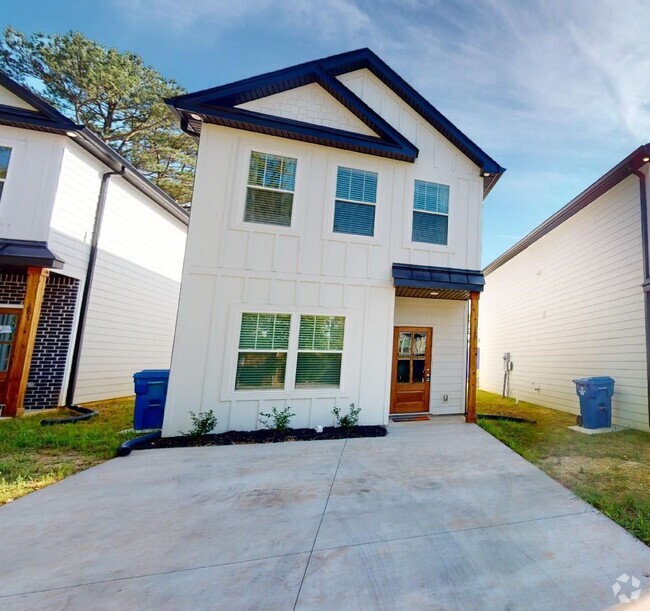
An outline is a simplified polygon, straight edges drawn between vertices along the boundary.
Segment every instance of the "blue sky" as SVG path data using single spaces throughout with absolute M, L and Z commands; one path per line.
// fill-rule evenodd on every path
M 647 51 L 647 31 L 650 21 L 649 0 L 454 0 L 281 0 L 64 0 L 32 0 L 14 4 L 0 14 L 0 23 L 25 31 L 63 32 L 74 28 L 106 45 L 138 52 L 151 65 L 189 90 L 202 89 L 312 59 L 368 45 L 503 166 L 508 170 L 486 201 L 484 209 L 483 264 L 487 264 L 641 144 L 650 141 L 650 61 Z

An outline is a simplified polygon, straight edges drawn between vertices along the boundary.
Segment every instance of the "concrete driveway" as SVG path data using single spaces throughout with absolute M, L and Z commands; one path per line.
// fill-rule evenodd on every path
M 387 438 L 143 451 L 101 465 L 0 508 L 0 609 L 6 609 L 505 609 L 603 609 L 619 604 L 611 586 L 622 573 L 640 579 L 642 591 L 650 588 L 650 549 L 474 425 L 438 422 L 393 424 Z M 633 594 L 632 578 L 622 584 L 620 594 Z

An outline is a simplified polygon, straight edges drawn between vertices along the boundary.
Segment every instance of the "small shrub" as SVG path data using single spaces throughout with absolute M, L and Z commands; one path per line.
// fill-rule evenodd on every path
M 260 412 L 259 422 L 264 426 L 269 429 L 279 432 L 287 431 L 290 427 L 290 421 L 295 415 L 295 413 L 291 412 L 291 408 L 287 407 L 282 410 L 279 410 L 275 407 L 273 407 L 271 412 L 269 413 Z
M 179 431 L 181 435 L 192 437 L 200 437 L 211 433 L 216 426 L 218 421 L 212 410 L 209 410 L 205 412 L 200 412 L 197 414 L 191 411 L 189 413 L 193 426 L 188 432 Z
M 341 415 L 341 409 L 335 406 L 332 411 L 332 412 L 336 419 L 338 426 L 348 429 L 350 429 L 358 425 L 359 415 L 361 408 L 355 407 L 355 403 L 351 403 L 348 414 Z

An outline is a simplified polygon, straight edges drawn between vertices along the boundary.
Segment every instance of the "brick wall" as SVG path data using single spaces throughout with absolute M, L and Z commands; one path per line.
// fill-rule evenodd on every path
M 0 304 L 10 304 L 14 305 L 23 303 L 26 286 L 26 274 L 17 274 L 1 273 L 0 271 Z
M 29 376 L 24 404 L 25 409 L 43 409 L 57 406 L 64 380 L 65 368 L 71 338 L 79 281 L 69 277 L 51 273 L 47 280 Z M 24 299 L 26 284 L 26 274 L 16 274 L 0 273 L 0 304 L 21 304 Z
M 65 368 L 73 327 L 79 280 L 52 273 L 47 281 L 31 365 L 24 405 L 25 409 L 40 409 L 58 406 L 64 380 Z

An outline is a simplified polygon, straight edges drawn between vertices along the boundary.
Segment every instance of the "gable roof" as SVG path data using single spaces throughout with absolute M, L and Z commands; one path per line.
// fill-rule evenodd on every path
M 113 171 L 118 171 L 125 167 L 124 179 L 137 189 L 186 225 L 189 225 L 189 214 L 170 196 L 140 173 L 137 169 L 85 126 L 77 124 L 25 87 L 16 82 L 0 70 L 0 85 L 33 107 L 35 111 L 0 104 L 0 125 L 58 134 L 67 136 Z
M 581 193 L 558 211 L 542 223 L 509 249 L 485 267 L 483 271 L 486 276 L 500 267 L 580 211 L 628 177 L 650 160 L 650 143 L 641 146 L 629 155 Z
M 484 178 L 484 196 L 488 193 L 505 170 L 447 119 L 401 77 L 369 49 L 365 48 L 301 64 L 228 84 L 164 100 L 180 120 L 184 131 L 198 137 L 203 122 L 380 156 L 413 163 L 419 151 L 412 143 L 335 77 L 364 68 L 372 73 L 479 167 Z M 316 82 L 380 137 L 375 137 L 237 108 L 241 104 L 302 86 Z

